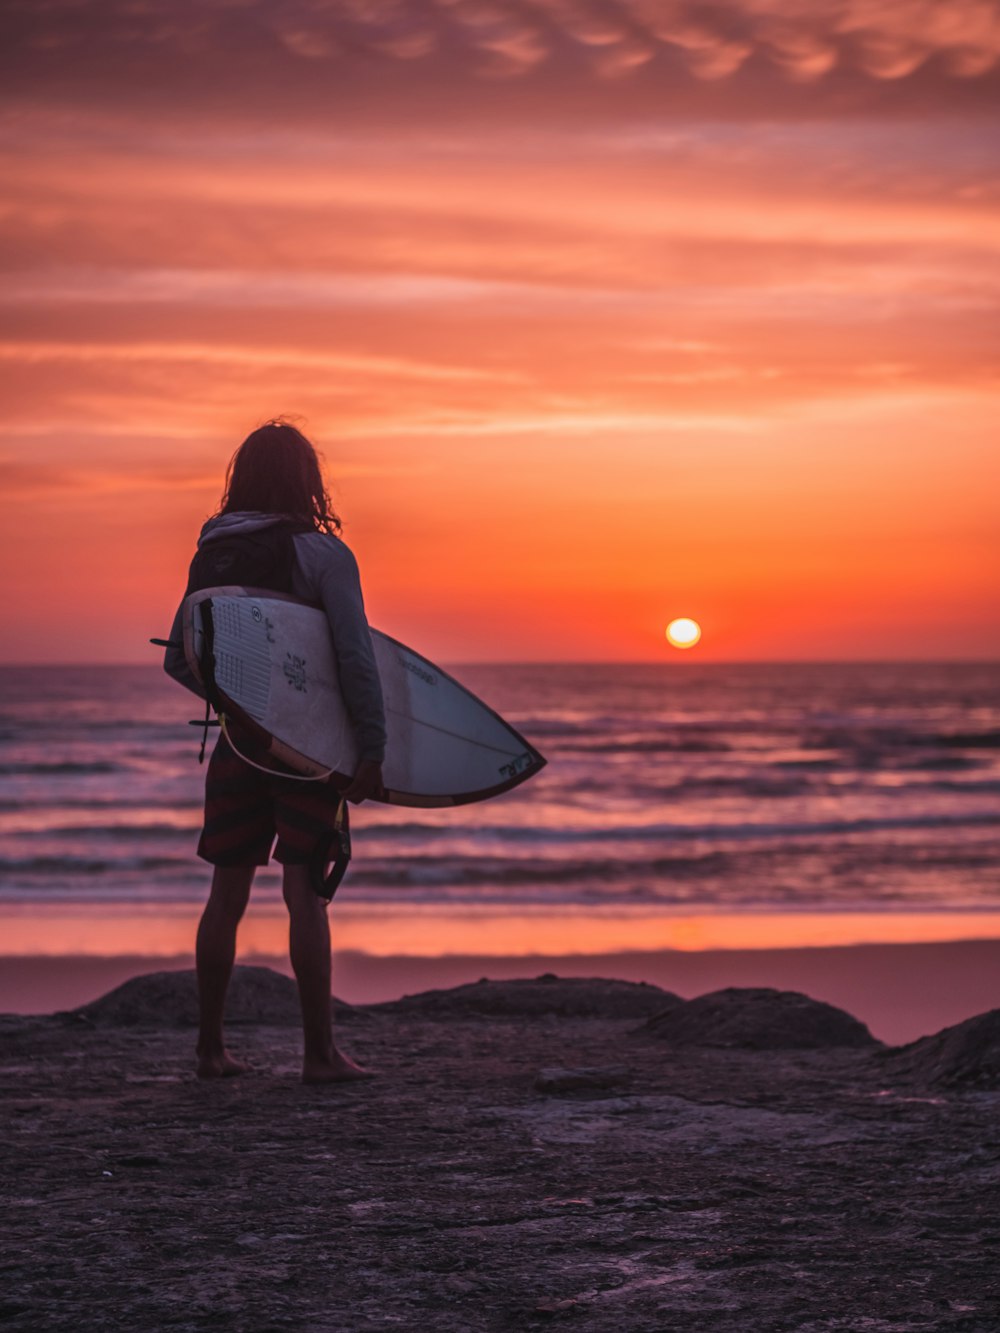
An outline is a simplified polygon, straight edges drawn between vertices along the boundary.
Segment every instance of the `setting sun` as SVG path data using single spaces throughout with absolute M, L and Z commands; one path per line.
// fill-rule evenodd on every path
M 672 646 L 683 649 L 693 647 L 701 639 L 701 629 L 697 622 L 689 618 L 678 618 L 669 623 L 666 630 L 666 637 Z

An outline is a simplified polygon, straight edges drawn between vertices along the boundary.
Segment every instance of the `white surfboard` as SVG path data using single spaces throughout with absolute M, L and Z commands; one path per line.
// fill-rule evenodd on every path
M 256 748 L 299 774 L 347 781 L 357 768 L 358 750 L 338 682 L 336 658 L 325 612 L 280 593 L 226 586 L 198 591 L 185 599 L 184 644 L 187 661 L 221 713 L 252 732 Z M 373 629 L 372 638 L 385 703 L 388 738 L 383 778 L 388 803 L 420 807 L 449 806 L 485 799 L 513 787 L 542 769 L 545 758 L 489 707 L 440 668 L 393 638 Z

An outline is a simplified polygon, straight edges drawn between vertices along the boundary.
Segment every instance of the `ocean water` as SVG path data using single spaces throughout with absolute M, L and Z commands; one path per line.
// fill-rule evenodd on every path
M 337 902 L 519 908 L 634 907 L 663 912 L 984 910 L 1000 907 L 1000 678 L 992 665 L 711 665 L 685 663 L 660 666 L 469 666 L 454 673 L 501 712 L 545 753 L 550 763 L 540 776 L 494 801 L 447 811 L 396 810 L 368 803 L 354 812 L 355 861 Z M 154 668 L 51 668 L 0 668 L 0 904 L 200 903 L 210 871 L 195 857 L 204 770 L 198 766 L 197 702 Z M 259 880 L 263 895 L 278 895 L 277 872 L 269 868 Z

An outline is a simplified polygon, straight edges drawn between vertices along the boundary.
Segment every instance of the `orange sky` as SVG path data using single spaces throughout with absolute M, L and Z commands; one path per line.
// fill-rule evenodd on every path
M 0 124 L 2 287 L 0 474 L 7 502 L 1 540 L 9 584 L 4 660 L 152 661 L 146 637 L 166 631 L 200 524 L 216 503 L 228 454 L 260 419 L 293 413 L 325 453 L 348 540 L 360 558 L 372 622 L 441 660 L 672 660 L 662 630 L 678 614 L 700 620 L 704 639 L 684 660 L 993 657 L 1000 655 L 1000 451 L 996 449 L 1000 208 L 996 138 L 1000 9 L 982 0 L 897 5 L 886 0 L 737 0 L 713 6 L 669 0 L 345 0 L 280 4 L 106 3 L 98 14 L 61 0 L 15 10 Z

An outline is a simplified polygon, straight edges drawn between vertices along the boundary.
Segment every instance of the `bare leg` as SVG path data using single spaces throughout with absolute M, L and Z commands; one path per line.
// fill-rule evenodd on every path
M 311 888 L 308 867 L 289 865 L 284 868 L 284 898 L 290 914 L 290 956 L 298 987 L 302 1014 L 304 1041 L 303 1081 L 311 1083 L 348 1081 L 372 1076 L 370 1071 L 363 1069 L 338 1050 L 333 1042 L 331 1012 L 331 947 L 326 905 Z
M 246 908 L 254 875 L 254 867 L 215 867 L 210 895 L 198 927 L 196 953 L 200 1023 L 197 1050 L 197 1073 L 200 1078 L 225 1077 L 240 1074 L 247 1068 L 228 1054 L 224 1044 L 223 1023 L 225 999 L 235 959 L 237 928 Z

